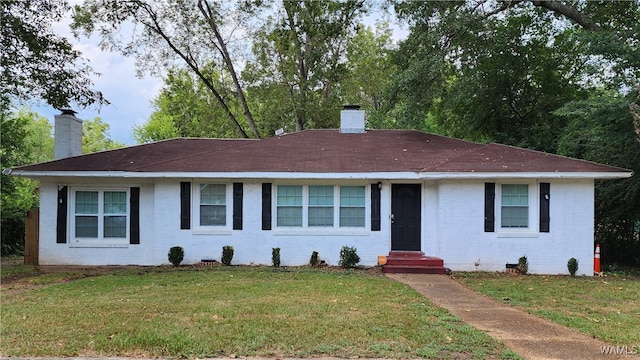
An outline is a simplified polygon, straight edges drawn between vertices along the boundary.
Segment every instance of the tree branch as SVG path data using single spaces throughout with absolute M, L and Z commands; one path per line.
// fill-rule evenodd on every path
M 148 27 L 152 31 L 164 39 L 168 46 L 179 56 L 183 59 L 186 63 L 204 83 L 218 101 L 236 128 L 245 138 L 250 138 L 246 133 L 233 114 L 220 94 L 209 80 L 202 73 L 195 62 L 188 56 L 181 51 L 171 40 L 168 35 L 163 32 L 161 26 L 158 21 L 157 16 L 151 7 L 146 3 L 144 4 L 140 4 L 142 9 L 147 13 L 152 22 L 152 24 L 145 23 L 144 21 L 140 21 L 143 25 Z
M 556 0 L 547 0 L 543 1 L 537 0 L 529 0 L 533 5 L 545 8 L 551 10 L 568 18 L 572 20 L 578 24 L 585 29 L 590 30 L 600 30 L 600 26 L 587 17 L 573 6 L 567 4 Z
M 217 41 L 217 45 L 218 49 L 221 53 L 226 66 L 231 76 L 243 109 L 246 118 L 250 126 L 255 137 L 259 139 L 260 137 L 258 130 L 251 113 L 246 99 L 244 95 L 244 91 L 241 86 L 228 50 L 217 26 L 213 18 L 213 14 L 208 2 L 205 0 L 198 0 L 198 7 L 208 23 Z

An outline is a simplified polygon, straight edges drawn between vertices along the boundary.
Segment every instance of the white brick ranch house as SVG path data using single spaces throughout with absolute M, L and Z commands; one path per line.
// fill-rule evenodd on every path
M 39 257 L 40 265 L 168 265 L 167 252 L 171 246 L 183 246 L 185 254 L 184 264 L 197 263 L 204 259 L 220 259 L 223 245 L 232 245 L 235 249 L 233 264 L 271 264 L 271 248 L 280 247 L 282 265 L 307 265 L 313 250 L 330 265 L 337 265 L 341 246 L 356 246 L 362 265 L 376 265 L 379 255 L 387 255 L 392 251 L 405 251 L 400 255 L 423 254 L 443 260 L 444 266 L 456 271 L 504 271 L 506 263 L 515 263 L 521 255 L 528 257 L 530 273 L 567 274 L 567 262 L 572 256 L 580 261 L 579 274 L 593 275 L 594 225 L 594 180 L 630 177 L 630 170 L 499 144 L 480 144 L 412 130 L 364 130 L 364 111 L 349 109 L 343 111 L 341 130 L 307 130 L 260 140 L 180 138 L 80 156 L 76 138 L 56 135 L 57 147 L 73 149 L 56 151 L 59 160 L 9 169 L 12 175 L 32 178 L 41 182 Z M 64 127 L 80 124 L 73 114 L 64 113 L 55 118 Z

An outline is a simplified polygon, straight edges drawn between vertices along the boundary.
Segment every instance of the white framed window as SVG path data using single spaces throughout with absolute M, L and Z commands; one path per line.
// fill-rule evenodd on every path
M 72 243 L 105 244 L 128 244 L 130 214 L 128 189 L 73 189 L 71 202 L 72 206 L 71 211 L 72 215 L 70 220 L 72 232 Z
M 501 184 L 501 218 L 501 228 L 529 228 L 529 184 Z
M 198 227 L 206 228 L 217 227 L 226 227 L 228 222 L 227 217 L 227 206 L 228 190 L 226 184 L 212 183 L 202 183 L 197 185 L 195 197 L 197 201 L 195 208 L 196 212 L 195 217 L 198 222 Z
M 284 228 L 296 227 L 301 228 L 364 228 L 366 224 L 366 186 L 305 185 L 277 185 L 276 190 L 276 226 Z
M 334 223 L 334 186 L 309 186 L 309 197 L 308 224 L 311 228 L 313 226 L 322 227 L 333 227 Z
M 340 227 L 365 227 L 365 190 L 364 186 L 340 186 Z
M 280 227 L 302 227 L 303 223 L 303 218 L 302 214 L 303 210 L 303 200 L 302 193 L 303 187 L 300 185 L 279 185 L 277 188 L 277 201 L 276 199 L 277 217 L 276 224 Z

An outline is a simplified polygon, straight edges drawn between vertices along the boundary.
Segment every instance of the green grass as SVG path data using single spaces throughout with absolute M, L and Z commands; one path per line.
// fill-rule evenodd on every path
M 279 356 L 316 357 L 320 356 L 410 358 L 420 357 L 451 358 L 513 358 L 514 354 L 497 341 L 465 324 L 442 309 L 434 306 L 411 288 L 382 276 L 358 272 L 314 270 L 302 268 L 286 272 L 277 272 L 265 267 L 218 267 L 199 269 L 142 268 L 52 285 L 25 292 L 10 294 L 3 293 L 1 341 L 0 349 L 3 356 L 128 356 L 196 358 L 226 356 Z
M 18 276 L 23 276 L 34 275 L 38 273 L 38 271 L 35 266 L 31 265 L 23 265 L 4 265 L 0 266 L 0 279 L 4 279 L 9 277 Z
M 498 273 L 457 273 L 456 278 L 471 288 L 496 299 L 524 309 L 528 312 L 591 335 L 612 344 L 634 346 L 640 345 L 639 321 L 640 317 L 640 278 L 631 276 L 583 277 L 555 276 L 520 276 Z

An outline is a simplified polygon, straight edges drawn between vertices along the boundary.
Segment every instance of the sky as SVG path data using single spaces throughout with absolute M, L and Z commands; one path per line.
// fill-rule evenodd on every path
M 141 78 L 136 77 L 135 60 L 116 53 L 101 50 L 98 44 L 99 42 L 97 37 L 75 39 L 71 34 L 68 20 L 55 25 L 54 30 L 57 34 L 64 36 L 71 42 L 75 49 L 80 51 L 85 59 L 89 60 L 89 65 L 101 76 L 93 76 L 94 89 L 101 91 L 110 104 L 103 106 L 99 109 L 94 106 L 83 109 L 79 108 L 72 109 L 78 112 L 77 117 L 91 120 L 98 116 L 110 126 L 109 134 L 111 138 L 126 145 L 136 145 L 132 135 L 133 128 L 146 122 L 153 111 L 152 101 L 162 87 L 162 79 L 148 76 Z M 53 107 L 47 105 L 33 107 L 33 110 L 53 122 L 54 115 L 61 113 Z
M 94 107 L 72 109 L 77 112 L 77 118 L 91 120 L 98 116 L 110 126 L 109 135 L 112 139 L 127 145 L 135 145 L 136 142 L 132 135 L 134 127 L 144 125 L 153 111 L 152 100 L 156 97 L 163 85 L 162 79 L 158 77 L 152 77 L 148 75 L 142 78 L 137 78 L 134 57 L 128 58 L 116 53 L 101 50 L 99 46 L 99 38 L 95 35 L 89 38 L 84 37 L 77 39 L 72 35 L 69 27 L 70 19 L 68 18 L 54 25 L 54 32 L 67 38 L 77 51 L 78 49 L 88 61 L 93 70 L 101 75 L 92 77 L 95 90 L 101 91 L 110 104 L 99 108 Z M 53 122 L 54 116 L 60 112 L 47 104 L 40 106 L 32 106 L 33 110 Z M 406 36 L 407 30 L 397 27 L 393 27 L 394 37 L 397 40 Z M 365 23 L 375 23 L 376 19 L 374 16 L 365 19 Z M 81 0 L 71 0 L 71 4 L 81 3 Z

